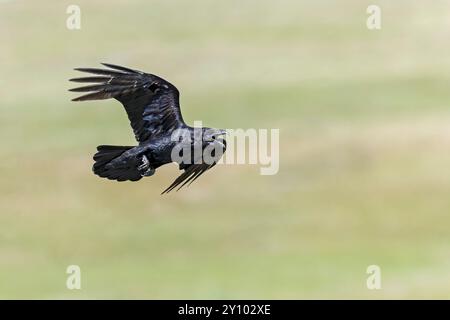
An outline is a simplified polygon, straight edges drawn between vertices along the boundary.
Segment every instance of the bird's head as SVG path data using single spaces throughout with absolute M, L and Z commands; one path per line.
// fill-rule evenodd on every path
M 223 136 L 227 134 L 226 130 L 222 129 L 207 128 L 203 128 L 202 138 L 203 142 L 202 144 L 205 151 L 208 150 L 203 156 L 206 157 L 210 157 L 207 163 L 217 163 L 220 159 L 226 150 L 226 141 Z

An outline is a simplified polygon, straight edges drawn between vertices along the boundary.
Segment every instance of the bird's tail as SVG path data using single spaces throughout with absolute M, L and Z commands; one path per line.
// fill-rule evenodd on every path
M 98 152 L 94 156 L 93 158 L 95 162 L 93 166 L 93 172 L 98 176 L 112 180 L 123 181 L 136 181 L 142 178 L 141 174 L 137 169 L 136 161 L 133 159 L 123 159 L 123 161 L 113 161 L 130 149 L 134 147 L 130 146 L 118 146 L 102 145 L 97 147 Z

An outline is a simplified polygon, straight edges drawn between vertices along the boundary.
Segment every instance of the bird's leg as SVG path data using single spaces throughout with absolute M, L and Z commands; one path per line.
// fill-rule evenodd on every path
M 142 163 L 137 169 L 141 174 L 141 176 L 150 176 L 154 174 L 155 173 L 155 169 L 154 168 L 150 166 L 150 163 L 148 159 L 144 154 L 141 159 Z

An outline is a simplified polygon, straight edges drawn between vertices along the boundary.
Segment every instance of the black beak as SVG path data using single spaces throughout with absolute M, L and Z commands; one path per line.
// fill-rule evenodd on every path
M 219 129 L 215 135 L 214 135 L 216 138 L 220 136 L 228 134 L 226 133 L 228 132 L 224 129 Z

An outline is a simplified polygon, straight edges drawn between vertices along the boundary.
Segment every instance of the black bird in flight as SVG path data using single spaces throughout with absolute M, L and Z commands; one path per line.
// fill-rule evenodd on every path
M 178 186 L 178 190 L 188 183 L 190 184 L 206 171 L 214 166 L 226 150 L 226 141 L 222 136 L 226 134 L 226 130 L 207 128 L 194 128 L 187 125 L 183 120 L 179 103 L 179 92 L 176 87 L 167 81 L 155 75 L 115 65 L 103 63 L 108 69 L 86 68 L 76 68 L 75 70 L 94 74 L 94 76 L 69 79 L 71 81 L 81 83 L 95 83 L 68 90 L 75 92 L 85 92 L 85 94 L 72 100 L 73 101 L 97 100 L 114 98 L 123 104 L 138 144 L 137 146 L 121 146 L 101 145 L 97 147 L 97 152 L 94 156 L 93 172 L 101 177 L 119 181 L 136 181 L 144 177 L 153 175 L 158 167 L 171 162 L 178 162 L 180 170 L 185 170 L 163 193 L 169 192 Z M 211 159 L 205 159 L 203 151 L 210 150 Z M 174 161 L 172 153 L 176 147 L 178 157 Z M 195 152 L 195 147 L 202 152 Z

